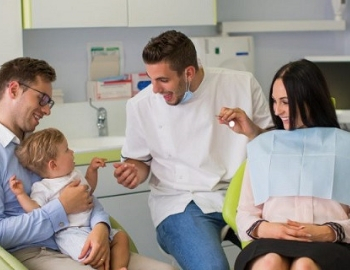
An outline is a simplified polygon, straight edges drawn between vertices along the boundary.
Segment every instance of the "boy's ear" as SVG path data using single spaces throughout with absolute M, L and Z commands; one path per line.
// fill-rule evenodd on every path
M 48 169 L 50 170 L 54 170 L 57 166 L 56 162 L 54 161 L 56 160 L 50 160 L 48 163 Z

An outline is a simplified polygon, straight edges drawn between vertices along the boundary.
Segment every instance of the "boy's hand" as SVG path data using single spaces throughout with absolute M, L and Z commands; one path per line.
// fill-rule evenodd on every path
M 23 184 L 21 180 L 17 179 L 15 175 L 13 175 L 9 180 L 10 189 L 11 189 L 13 193 L 17 196 L 22 194 L 25 193 Z
M 89 184 L 91 188 L 91 193 L 92 195 L 97 185 L 97 180 L 98 176 L 96 175 L 98 174 L 97 172 L 100 167 L 106 167 L 106 163 L 107 159 L 106 158 L 102 158 L 94 157 L 91 161 L 89 166 L 88 167 L 86 172 L 85 177 Z
M 106 167 L 106 163 L 107 159 L 105 158 L 94 157 L 91 161 L 89 167 L 94 170 L 98 170 L 101 167 Z

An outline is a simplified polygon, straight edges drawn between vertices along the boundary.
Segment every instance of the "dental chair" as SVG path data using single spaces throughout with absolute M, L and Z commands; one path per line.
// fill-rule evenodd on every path
M 226 193 L 224 203 L 223 210 L 222 214 L 224 219 L 236 235 L 238 235 L 238 231 L 236 221 L 237 210 L 239 201 L 242 183 L 243 178 L 246 164 L 246 161 L 244 161 L 237 170 L 235 174 L 232 178 L 229 186 Z M 241 248 L 243 248 L 249 244 L 251 242 L 247 241 L 243 241 L 245 242 L 241 242 Z
M 28 270 L 25 266 L 12 255 L 3 248 L 0 245 L 0 269 L 3 270 Z M 110 221 L 112 228 L 125 231 L 125 230 L 114 218 L 110 217 Z M 135 244 L 129 235 L 129 245 L 130 251 L 134 253 L 138 253 L 138 251 L 135 245 Z

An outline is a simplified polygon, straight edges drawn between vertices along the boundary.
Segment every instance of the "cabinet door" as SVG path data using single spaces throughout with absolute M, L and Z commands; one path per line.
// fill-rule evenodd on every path
M 155 228 L 151 219 L 150 211 L 148 205 L 148 201 L 149 191 L 146 191 L 133 194 L 128 194 L 121 196 L 116 196 L 105 198 L 98 198 L 105 210 L 107 212 L 112 216 L 122 225 L 132 238 L 140 254 L 151 257 L 155 259 L 169 263 L 169 264 L 176 263 L 173 257 L 165 254 L 160 248 L 157 242 Z M 222 245 L 231 267 L 233 269 L 235 260 L 240 250 L 230 242 L 224 241 Z
M 144 191 L 149 191 L 148 180 L 147 180 L 136 188 L 134 189 L 130 189 L 118 184 L 116 179 L 113 175 L 114 171 L 113 162 L 109 162 L 111 163 L 106 163 L 106 167 L 98 169 L 98 181 L 96 189 L 94 193 L 95 197 L 104 197 L 108 196 L 119 195 Z M 88 166 L 84 165 L 82 166 L 77 166 L 77 170 L 78 169 L 85 175 Z
M 52 28 L 87 27 L 104 27 L 127 26 L 127 0 L 59 0 L 29 0 L 27 1 L 23 1 L 25 28 Z
M 0 61 L 0 65 L 9 60 L 19 57 L 23 56 L 22 26 L 21 23 L 21 5 L 20 1 L 6 0 L 0 0 L 0 26 L 1 40 Z
M 201 25 L 215 25 L 217 21 L 216 12 L 216 0 L 141 0 L 128 0 L 129 26 L 135 27 L 150 26 L 178 26 Z
M 235 261 L 238 255 L 241 250 L 236 246 L 231 243 L 232 242 L 227 241 L 223 241 L 222 245 L 226 256 L 228 260 L 230 267 L 230 269 L 234 269 L 234 267 Z
M 117 196 L 106 198 L 98 198 L 106 211 L 120 223 L 132 238 L 140 254 L 151 257 L 155 259 L 169 263 L 171 262 L 170 257 L 161 252 L 157 242 L 155 228 L 152 222 L 148 205 L 148 200 L 149 192 L 143 192 L 139 193 L 131 194 L 121 196 Z

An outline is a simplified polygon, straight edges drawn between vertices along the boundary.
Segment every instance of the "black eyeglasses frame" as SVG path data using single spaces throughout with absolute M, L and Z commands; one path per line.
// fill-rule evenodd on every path
M 44 106 L 49 105 L 50 110 L 54 105 L 55 104 L 54 100 L 52 100 L 50 96 L 45 93 L 41 91 L 31 87 L 26 84 L 22 83 L 23 82 L 18 82 L 18 84 L 32 90 L 37 92 L 41 94 L 42 95 L 39 101 L 39 105 L 43 107 Z

